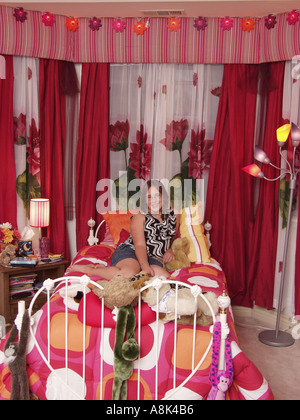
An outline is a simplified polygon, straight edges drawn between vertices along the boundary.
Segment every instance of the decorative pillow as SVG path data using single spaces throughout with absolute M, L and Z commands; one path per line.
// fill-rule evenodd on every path
M 80 249 L 74 258 L 72 262 L 72 266 L 73 265 L 77 263 L 83 264 L 82 260 L 84 259 L 84 258 L 88 260 L 92 258 L 96 260 L 97 259 L 104 261 L 108 263 L 108 261 L 109 263 L 115 248 L 112 246 L 100 244 L 99 245 L 95 245 L 91 246 L 88 245 Z
M 191 262 L 202 263 L 211 263 L 211 257 L 209 249 L 207 245 L 206 237 L 204 234 L 204 229 L 201 223 L 202 221 L 202 215 L 200 207 L 201 203 L 196 204 L 196 205 L 184 208 L 180 217 L 180 236 L 188 238 L 190 245 L 190 251 L 188 255 Z
M 117 245 L 120 245 L 122 243 L 130 236 L 130 232 L 129 232 L 122 228 L 122 229 L 120 233 L 120 237 Z
M 93 327 L 101 327 L 101 323 L 102 305 L 101 301 L 92 291 L 86 295 L 86 324 Z M 141 326 L 150 324 L 156 320 L 156 313 L 144 302 L 142 302 L 141 307 Z M 115 316 L 111 310 L 104 305 L 104 327 L 109 328 L 115 328 L 116 325 Z M 81 299 L 78 310 L 78 319 L 83 323 L 83 299 Z M 136 326 L 138 326 L 138 306 L 134 307 L 136 318 Z
M 127 213 L 117 211 L 104 213 L 102 215 L 105 221 L 108 226 L 113 239 L 113 242 L 116 246 L 118 243 L 120 238 L 120 234 L 123 228 L 125 231 L 130 232 L 130 219 L 134 213 L 138 212 L 140 210 L 133 211 L 132 209 L 131 211 L 127 211 Z

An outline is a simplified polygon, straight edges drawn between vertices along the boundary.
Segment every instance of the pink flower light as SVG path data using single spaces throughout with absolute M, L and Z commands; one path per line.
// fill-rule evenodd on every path
M 275 27 L 276 23 L 277 23 L 276 18 L 274 15 L 269 14 L 265 19 L 265 26 L 267 29 L 271 29 Z
M 295 25 L 299 20 L 300 13 L 297 11 L 295 10 L 291 10 L 293 11 L 289 13 L 288 16 L 287 20 L 289 25 Z
M 231 19 L 231 18 L 227 16 L 221 19 L 221 27 L 224 31 L 225 30 L 229 31 L 233 26 L 233 19 Z
M 123 32 L 126 27 L 126 22 L 121 20 L 122 19 L 118 19 L 114 20 L 112 25 L 114 30 L 118 33 L 119 31 L 119 33 Z
M 96 31 L 98 31 L 101 26 L 102 28 L 102 24 L 100 19 L 96 17 L 94 17 L 89 20 L 89 26 L 92 31 L 98 30 Z
M 16 21 L 18 21 L 22 23 L 26 20 L 27 20 L 27 12 L 21 7 L 19 8 L 15 8 L 14 11 L 13 15 L 16 19 Z
M 207 27 L 207 19 L 205 17 L 199 16 L 199 17 L 194 19 L 194 25 L 193 25 L 198 31 L 203 30 Z
M 53 15 L 48 12 L 46 12 L 46 13 L 42 15 L 42 21 L 45 26 L 53 26 L 54 22 L 55 24 L 55 19 Z

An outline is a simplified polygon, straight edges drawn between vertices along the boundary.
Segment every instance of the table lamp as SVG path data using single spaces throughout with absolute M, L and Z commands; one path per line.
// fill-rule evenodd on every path
M 49 226 L 50 210 L 50 203 L 49 199 L 40 198 L 38 199 L 30 199 L 30 226 L 39 228 L 39 241 L 40 255 L 42 259 L 48 258 L 49 254 L 50 238 L 46 236 L 47 237 L 42 237 L 41 232 L 41 228 Z

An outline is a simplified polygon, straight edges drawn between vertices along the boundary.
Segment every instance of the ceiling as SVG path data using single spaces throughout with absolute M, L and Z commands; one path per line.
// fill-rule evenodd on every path
M 26 10 L 32 10 L 44 12 L 48 12 L 59 15 L 78 17 L 134 17 L 173 16 L 194 17 L 198 16 L 211 17 L 227 16 L 234 17 L 259 17 L 292 11 L 294 9 L 298 10 L 299 6 L 299 0 L 264 0 L 266 1 L 254 0 L 250 1 L 244 0 L 239 0 L 225 1 L 221 0 L 175 1 L 170 0 L 160 1 L 120 1 L 110 0 L 109 2 L 101 1 L 91 1 L 85 2 L 73 0 L 41 2 L 37 0 L 25 1 L 20 1 L 8 0 L 0 3 L 0 4 L 12 7 L 22 7 Z

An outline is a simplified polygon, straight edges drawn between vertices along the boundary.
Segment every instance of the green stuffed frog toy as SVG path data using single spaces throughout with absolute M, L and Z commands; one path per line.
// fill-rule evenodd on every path
M 118 311 L 115 335 L 114 358 L 114 373 L 115 375 L 113 385 L 112 400 L 127 400 L 127 381 L 131 376 L 133 372 L 133 362 L 139 355 L 140 350 L 135 338 L 135 330 L 136 322 L 135 313 L 132 305 L 128 305 L 119 308 Z M 126 330 L 127 330 L 127 340 L 124 342 Z

